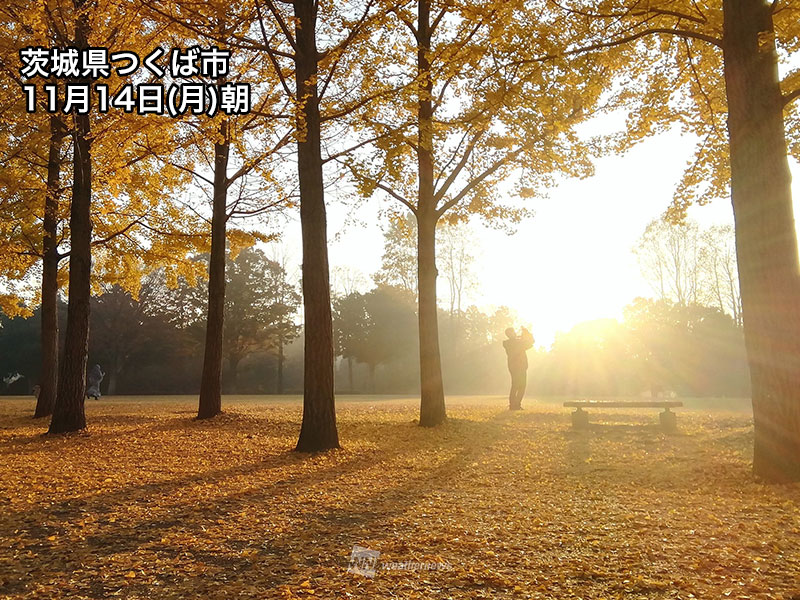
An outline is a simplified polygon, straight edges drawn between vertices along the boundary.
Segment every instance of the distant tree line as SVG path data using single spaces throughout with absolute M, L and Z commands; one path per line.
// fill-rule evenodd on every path
M 529 394 L 569 396 L 660 395 L 745 397 L 750 393 L 742 328 L 717 308 L 698 305 L 681 306 L 670 301 L 638 298 L 626 308 L 624 320 L 607 319 L 582 323 L 557 336 L 549 351 L 541 347 L 530 353 Z M 199 389 L 203 329 L 195 318 L 191 287 L 169 290 L 156 281 L 146 283 L 138 300 L 116 287 L 93 299 L 89 364 L 101 363 L 107 374 L 102 387 L 103 394 L 196 394 Z M 418 394 L 419 381 L 415 303 L 411 295 L 397 287 L 379 285 L 365 293 L 356 292 L 334 299 L 334 331 L 336 342 L 336 383 L 338 393 Z M 246 336 L 226 325 L 223 389 L 226 393 L 260 394 L 299 393 L 302 388 L 302 348 L 297 339 L 299 329 L 287 304 L 272 306 L 276 319 L 259 322 Z M 472 306 L 456 315 L 440 308 L 443 365 L 447 367 L 444 390 L 450 394 L 504 394 L 508 385 L 504 351 L 501 344 L 502 333 L 516 318 L 504 307 L 489 315 Z M 2 394 L 29 394 L 39 375 L 39 311 L 29 319 L 0 317 L 0 353 L 3 357 Z M 252 317 L 233 311 L 240 298 L 230 293 L 226 323 L 238 321 L 244 328 Z
M 607 319 L 582 323 L 557 336 L 550 350 L 539 348 L 530 354 L 529 393 L 543 395 L 629 395 L 748 396 L 749 384 L 742 330 L 733 307 L 707 306 L 680 298 L 666 285 L 664 297 L 653 300 L 638 298 L 625 308 L 623 320 Z M 89 364 L 101 363 L 107 375 L 101 390 L 106 394 L 195 394 L 200 390 L 206 307 L 205 282 L 180 279 L 171 286 L 161 271 L 144 276 L 136 296 L 115 285 L 106 285 L 92 300 Z M 384 254 L 370 290 L 365 277 L 352 270 L 337 270 L 333 299 L 333 325 L 337 392 L 344 393 L 419 394 L 419 366 L 416 294 L 413 288 L 413 222 L 404 217 L 386 229 Z M 302 389 L 303 358 L 298 311 L 300 304 L 299 287 L 282 264 L 255 248 L 246 248 L 227 261 L 222 384 L 224 393 L 263 394 L 299 393 Z M 463 292 L 474 278 L 466 227 L 443 227 L 443 279 L 449 282 L 450 297 L 438 308 L 445 390 L 451 394 L 504 394 L 509 383 L 501 341 L 505 329 L 516 324 L 517 317 L 505 306 L 489 313 L 472 306 L 462 310 Z M 0 317 L 3 394 L 27 394 L 38 381 L 40 310 L 30 319 Z M 649 225 L 637 250 L 647 266 L 658 261 L 654 233 L 659 230 L 663 247 L 683 249 L 660 257 L 672 283 L 686 278 L 683 272 L 700 269 L 685 256 L 687 228 Z M 730 241 L 722 235 L 699 254 L 711 255 Z M 689 286 L 695 300 L 706 284 Z M 649 254 L 641 254 L 646 243 Z

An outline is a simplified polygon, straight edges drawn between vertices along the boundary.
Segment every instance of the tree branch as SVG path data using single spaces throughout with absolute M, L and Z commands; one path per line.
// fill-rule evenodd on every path
M 468 143 L 461 158 L 457 164 L 452 170 L 440 189 L 434 193 L 434 198 L 435 204 L 438 204 L 445 195 L 455 180 L 468 162 L 477 142 L 482 137 L 483 132 L 479 131 Z
M 104 238 L 92 241 L 92 245 L 103 245 L 107 243 L 118 236 L 126 234 L 132 227 L 141 223 L 143 217 L 140 217 L 130 222 L 127 226 L 122 229 L 115 232 Z
M 785 107 L 792 103 L 796 99 L 800 96 L 800 86 L 798 88 L 792 91 L 782 95 L 782 105 Z
M 266 4 L 287 40 L 295 52 L 297 51 L 297 46 L 294 37 L 277 9 L 272 1 L 273 0 L 263 0 Z M 263 20 L 261 16 L 260 5 L 259 1 L 256 0 L 255 4 L 259 16 L 259 20 L 263 29 Z
M 367 20 L 370 10 L 373 4 L 374 0 L 369 0 L 366 5 L 363 13 L 357 22 L 350 31 L 347 37 L 335 47 L 327 50 L 325 56 L 331 52 L 339 52 L 343 53 L 356 37 Z M 323 84 L 319 92 L 319 99 L 323 98 L 337 68 L 340 62 L 342 54 L 339 55 L 331 66 Z
M 376 187 L 384 191 L 403 204 L 415 215 L 417 214 L 417 210 L 415 206 L 410 202 L 393 190 L 387 186 L 381 183 L 377 183 Z
M 442 217 L 445 212 L 454 206 L 481 183 L 499 169 L 513 160 L 523 151 L 523 146 L 506 155 L 501 159 L 497 161 L 475 178 L 471 179 L 459 193 L 450 200 L 443 204 L 436 212 L 437 219 Z

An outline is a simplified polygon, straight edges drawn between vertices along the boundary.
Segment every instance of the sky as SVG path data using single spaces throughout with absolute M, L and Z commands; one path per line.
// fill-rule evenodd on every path
M 505 304 L 517 313 L 520 325 L 530 325 L 538 346 L 549 347 L 558 331 L 567 331 L 579 322 L 602 318 L 622 318 L 622 308 L 638 296 L 653 296 L 652 290 L 642 276 L 633 249 L 648 223 L 665 212 L 694 148 L 694 140 L 674 130 L 649 139 L 622 156 L 608 156 L 597 161 L 595 175 L 584 180 L 566 179 L 548 193 L 548 197 L 529 200 L 535 214 L 518 225 L 514 234 L 470 223 L 476 239 L 474 273 L 477 284 L 466 301 L 488 311 Z M 383 221 L 378 213 L 383 204 L 380 200 L 370 200 L 354 210 L 329 200 L 330 267 L 347 267 L 364 275 L 368 288 L 370 275 L 378 270 L 383 250 Z M 734 222 L 729 199 L 691 208 L 688 215 L 703 227 Z M 300 230 L 297 221 L 289 222 L 281 245 L 288 252 L 290 261 L 299 267 Z M 800 198 L 800 166 L 792 163 L 794 199 Z M 442 281 L 440 297 L 446 303 L 446 281 Z M 795 213 L 800 215 L 800 203 L 796 203 Z

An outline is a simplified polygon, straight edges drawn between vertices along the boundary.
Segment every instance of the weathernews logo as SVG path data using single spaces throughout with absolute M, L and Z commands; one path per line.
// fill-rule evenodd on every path
M 454 567 L 448 562 L 426 562 L 412 561 L 390 562 L 379 562 L 380 552 L 376 550 L 372 550 L 358 545 L 354 545 L 351 552 L 349 565 L 346 572 L 356 574 L 371 578 L 375 576 L 378 571 L 438 571 L 450 570 Z

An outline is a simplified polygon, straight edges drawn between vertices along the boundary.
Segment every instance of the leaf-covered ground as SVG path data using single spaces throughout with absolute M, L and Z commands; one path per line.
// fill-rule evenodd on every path
M 791 598 L 800 595 L 800 486 L 764 486 L 754 481 L 750 472 L 752 424 L 748 414 L 679 410 L 680 434 L 666 436 L 655 426 L 656 410 L 624 410 L 592 415 L 594 426 L 587 432 L 572 432 L 567 408 L 529 401 L 523 413 L 508 413 L 501 398 L 450 398 L 448 424 L 432 431 L 415 425 L 416 400 L 340 400 L 338 411 L 342 450 L 315 456 L 293 453 L 301 410 L 297 400 L 225 398 L 225 413 L 213 421 L 195 422 L 193 397 L 88 402 L 89 433 L 66 436 L 41 436 L 47 424 L 31 420 L 31 400 L 0 399 L 0 598 L 22 598 Z M 355 543 L 382 553 L 375 578 L 347 572 L 350 552 Z M 408 561 L 447 564 L 440 570 L 379 569 Z

